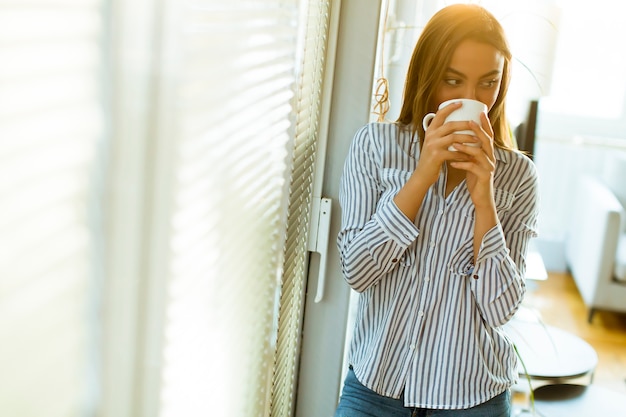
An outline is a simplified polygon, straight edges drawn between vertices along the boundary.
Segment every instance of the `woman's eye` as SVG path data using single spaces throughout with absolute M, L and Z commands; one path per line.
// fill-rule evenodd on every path
M 491 88 L 497 85 L 498 81 L 499 80 L 495 79 L 493 80 L 489 80 L 485 81 L 482 83 L 484 87 Z
M 459 79 L 455 79 L 449 78 L 451 79 L 445 79 L 444 82 L 449 85 L 454 86 L 460 85 L 461 81 Z

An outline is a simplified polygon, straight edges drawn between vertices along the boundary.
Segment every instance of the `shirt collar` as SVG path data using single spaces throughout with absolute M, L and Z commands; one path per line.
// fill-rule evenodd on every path
M 494 156 L 496 160 L 504 163 L 508 163 L 511 159 L 512 155 L 510 154 L 515 151 L 505 150 L 498 147 L 494 147 Z

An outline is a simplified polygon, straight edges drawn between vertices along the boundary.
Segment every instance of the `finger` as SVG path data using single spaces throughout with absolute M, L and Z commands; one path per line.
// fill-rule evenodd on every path
M 493 150 L 494 142 L 493 144 L 494 133 L 493 128 L 489 119 L 486 113 L 481 113 L 481 129 L 487 137 L 489 146 L 486 148 L 491 150 L 489 154 L 491 158 L 493 155 Z
M 472 122 L 475 126 L 476 123 L 469 121 L 448 121 L 441 126 L 438 130 L 439 132 L 447 134 L 451 134 L 455 133 L 461 135 L 475 135 L 475 133 L 470 133 L 474 131 L 472 127 Z
M 457 151 L 456 153 L 464 154 L 468 156 L 468 161 L 473 164 L 471 171 L 476 173 L 478 176 L 479 172 L 477 171 L 489 172 L 494 165 L 487 155 L 481 147 L 477 147 L 472 144 L 462 143 L 458 143 L 453 145 Z
M 454 133 L 450 135 L 455 143 L 461 143 L 478 148 L 481 148 L 483 143 L 482 139 L 479 137 L 480 131 L 477 132 L 473 129 L 467 129 L 465 130 L 452 132 Z M 473 134 L 470 132 L 474 132 Z
M 474 175 L 478 179 L 481 181 L 489 181 L 491 177 L 491 170 L 479 163 L 475 159 L 471 159 L 466 161 L 451 161 L 450 164 L 453 167 L 457 169 L 463 170 Z
M 445 123 L 445 119 L 453 112 L 458 109 L 462 107 L 462 102 L 456 102 L 448 105 L 443 108 L 438 110 L 435 115 L 429 127 L 429 131 L 432 128 L 437 128 L 441 126 Z
M 486 113 L 481 113 L 480 118 L 481 122 L 481 126 L 486 133 L 492 138 L 494 134 L 492 126 L 488 117 Z
M 469 160 L 465 161 L 454 160 L 449 162 L 452 167 L 456 169 L 462 170 L 468 172 L 474 173 L 475 175 L 475 163 Z
M 452 146 L 459 152 L 468 155 L 470 164 L 464 165 L 457 167 L 473 173 L 479 177 L 483 178 L 487 178 L 494 169 L 495 167 L 495 159 L 488 154 L 493 152 L 489 147 L 485 149 L 482 147 L 477 147 L 473 144 L 463 143 L 456 143 Z
M 471 127 L 473 132 L 475 132 L 476 136 L 482 145 L 481 147 L 488 157 L 488 158 L 493 160 L 494 156 L 494 149 L 493 130 L 490 124 L 486 118 L 487 121 L 483 120 L 483 125 L 481 126 L 473 122 Z M 486 126 L 487 130 L 484 130 Z

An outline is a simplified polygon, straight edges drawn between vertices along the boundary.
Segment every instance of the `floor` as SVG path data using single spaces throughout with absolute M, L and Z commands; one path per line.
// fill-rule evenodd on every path
M 626 395 L 626 314 L 621 314 L 603 311 L 596 312 L 590 325 L 587 320 L 588 311 L 585 307 L 571 276 L 565 273 L 548 273 L 548 279 L 541 281 L 528 280 L 528 289 L 524 304 L 528 308 L 534 309 L 539 313 L 546 324 L 554 326 L 575 334 L 587 341 L 598 352 L 598 363 L 592 384 L 619 392 Z

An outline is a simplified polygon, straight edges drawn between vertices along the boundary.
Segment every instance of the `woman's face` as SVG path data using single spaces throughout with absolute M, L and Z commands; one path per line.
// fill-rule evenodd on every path
M 461 42 L 452 55 L 450 63 L 446 69 L 442 80 L 437 88 L 434 97 L 434 108 L 446 100 L 461 98 L 467 98 L 477 100 L 487 105 L 490 111 L 497 98 L 500 88 L 505 59 L 497 49 L 490 45 L 472 40 L 466 40 Z

